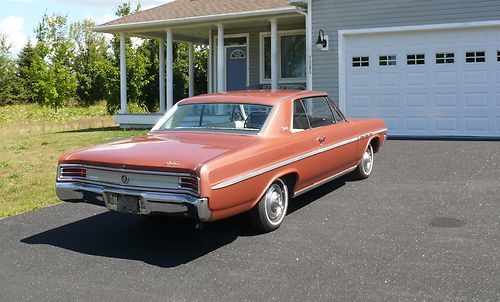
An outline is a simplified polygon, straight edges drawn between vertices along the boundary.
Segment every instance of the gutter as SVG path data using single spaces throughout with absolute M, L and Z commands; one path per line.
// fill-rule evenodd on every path
M 313 38 L 312 33 L 312 4 L 311 0 L 289 0 L 290 4 L 295 6 L 296 12 L 301 14 L 305 16 L 306 20 L 306 51 L 307 61 L 306 65 L 307 70 L 306 72 L 307 76 L 307 80 L 306 87 L 308 91 L 313 89 L 312 75 L 313 77 L 312 70 L 312 46 L 313 48 L 312 41 Z
M 102 25 L 91 28 L 94 31 L 99 32 L 112 33 L 121 32 L 129 30 L 139 30 L 154 27 L 167 27 L 183 25 L 193 25 L 193 23 L 202 23 L 226 21 L 228 20 L 235 19 L 253 17 L 257 17 L 274 16 L 278 14 L 288 14 L 297 13 L 296 7 L 292 6 L 280 8 L 264 10 L 250 11 L 234 13 L 210 15 L 163 20 L 148 21 L 111 25 Z

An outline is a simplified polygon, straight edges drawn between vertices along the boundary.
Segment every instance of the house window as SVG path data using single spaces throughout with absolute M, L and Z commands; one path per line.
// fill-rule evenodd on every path
M 369 57 L 353 57 L 352 60 L 352 66 L 355 67 L 368 67 L 369 65 Z
M 466 62 L 468 63 L 472 63 L 485 62 L 485 52 L 483 51 L 477 51 L 473 52 L 466 52 Z
M 497 62 L 500 62 L 500 51 L 497 51 Z
M 396 64 L 396 55 L 385 55 L 379 57 L 379 65 L 382 66 L 395 66 Z
M 411 54 L 407 55 L 407 65 L 421 65 L 425 64 L 425 54 Z
M 278 33 L 278 55 L 279 81 L 282 83 L 300 83 L 305 82 L 306 76 L 306 41 L 304 31 L 285 31 Z M 261 82 L 270 82 L 271 78 L 271 38 L 269 33 L 263 33 L 261 36 Z
M 436 64 L 453 64 L 454 62 L 454 53 L 436 53 Z

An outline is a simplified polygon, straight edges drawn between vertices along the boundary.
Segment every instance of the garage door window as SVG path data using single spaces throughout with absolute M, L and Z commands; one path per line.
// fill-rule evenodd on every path
M 437 53 L 436 56 L 436 64 L 453 64 L 454 62 L 454 53 Z
M 369 65 L 369 57 L 353 57 L 352 60 L 352 66 L 355 67 L 368 67 Z
M 407 65 L 421 65 L 425 64 L 425 54 L 411 54 L 407 55 Z
M 385 55 L 379 57 L 379 65 L 382 66 L 395 66 L 396 64 L 396 55 Z
M 472 63 L 485 62 L 485 52 L 483 51 L 478 51 L 474 52 L 466 52 L 466 62 L 468 63 Z

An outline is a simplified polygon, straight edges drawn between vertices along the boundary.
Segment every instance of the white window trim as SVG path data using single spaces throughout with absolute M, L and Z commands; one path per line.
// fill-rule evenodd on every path
M 486 63 L 487 61 L 487 51 L 485 50 L 466 50 L 464 53 L 465 63 L 467 64 Z M 472 57 L 467 57 L 468 52 L 469 53 L 473 53 L 475 55 Z M 470 58 L 474 59 L 474 62 L 467 62 L 467 59 Z M 477 54 L 481 52 L 485 53 L 484 54 L 484 56 L 478 56 Z M 478 58 L 482 58 L 485 60 L 483 61 L 477 61 Z
M 287 30 L 285 31 L 278 31 L 278 69 L 279 73 L 278 80 L 279 84 L 288 84 L 307 83 L 307 76 L 303 78 L 281 78 L 281 37 L 285 36 L 302 35 L 306 35 L 306 30 Z M 271 79 L 265 79 L 264 76 L 265 72 L 264 71 L 264 38 L 272 36 L 270 32 L 260 32 L 259 35 L 260 47 L 259 45 L 260 51 L 260 56 L 259 54 L 260 60 L 259 64 L 260 66 L 260 84 L 271 84 Z M 306 74 L 307 72 L 307 56 L 306 58 Z
M 357 69 L 360 68 L 366 68 L 371 67 L 371 59 L 369 55 L 356 55 L 351 57 L 351 68 Z M 357 66 L 354 66 L 355 61 L 353 60 L 358 58 L 361 60 L 355 62 L 360 64 L 364 63 L 368 63 L 368 65 L 366 66 L 361 65 Z M 363 61 L 362 59 L 364 58 L 368 58 L 368 61 Z

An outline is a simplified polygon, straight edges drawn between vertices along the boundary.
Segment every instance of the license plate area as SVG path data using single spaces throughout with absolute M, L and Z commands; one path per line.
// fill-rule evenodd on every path
M 108 209 L 113 210 L 118 212 L 138 214 L 140 213 L 140 197 L 136 196 L 119 194 L 117 193 L 106 193 L 106 205 Z

